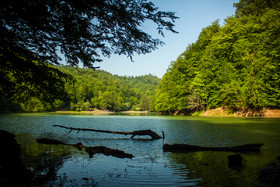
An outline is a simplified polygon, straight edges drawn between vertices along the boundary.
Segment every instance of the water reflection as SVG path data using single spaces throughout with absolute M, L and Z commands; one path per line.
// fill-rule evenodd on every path
M 31 179 L 30 181 L 32 185 L 36 185 L 51 184 L 56 180 L 57 172 L 62 166 L 65 160 L 69 158 L 72 154 L 72 150 L 64 146 L 60 145 L 50 145 L 38 144 L 35 140 L 35 138 L 30 135 L 24 134 L 18 134 L 16 137 L 17 142 L 21 145 L 21 158 L 24 162 L 26 170 L 27 169 Z
M 30 172 L 33 185 L 66 186 L 137 186 L 145 185 L 156 186 L 252 186 L 258 185 L 257 178 L 258 174 L 263 167 L 280 155 L 280 133 L 279 120 L 235 119 L 217 119 L 199 118 L 148 116 L 80 116 L 25 114 L 23 115 L 0 115 L 0 128 L 15 134 L 17 142 L 21 145 L 22 152 L 21 157 L 26 169 Z M 236 170 L 228 167 L 228 156 L 232 153 L 222 152 L 170 153 L 161 151 L 163 143 L 185 143 L 202 146 L 230 146 L 248 143 L 264 143 L 260 153 L 241 154 L 243 161 L 242 169 Z M 150 129 L 158 133 L 165 132 L 165 140 L 145 140 L 141 139 L 133 140 L 123 135 L 115 135 L 84 132 L 76 133 L 53 127 L 54 124 L 67 125 L 73 127 L 91 128 L 107 130 L 128 131 Z M 114 149 L 118 149 L 134 155 L 133 159 L 125 158 L 116 158 L 95 153 L 91 159 L 84 149 L 80 151 L 74 147 L 62 145 L 48 145 L 36 143 L 36 138 L 50 138 L 59 140 L 69 144 L 81 143 L 87 146 L 104 146 Z
M 178 182 L 185 182 L 182 180 L 178 179 L 172 175 L 172 170 L 167 167 L 168 165 L 161 154 L 158 149 L 155 149 L 156 154 L 154 154 L 140 147 L 147 143 L 153 145 L 157 145 L 156 141 L 141 140 L 121 139 L 120 142 L 124 143 L 128 141 L 131 143 L 135 141 L 135 145 L 139 144 L 139 150 L 135 149 L 134 152 L 138 153 L 136 159 L 123 159 L 106 156 L 102 154 L 95 154 L 91 159 L 84 149 L 81 151 L 73 147 L 65 145 L 52 145 L 37 143 L 34 136 L 26 134 L 17 134 L 16 138 L 18 143 L 21 145 L 21 157 L 29 174 L 29 184 L 37 186 L 45 185 L 52 186 L 56 186 L 60 185 L 65 186 L 96 186 L 107 186 L 119 184 L 120 186 L 127 185 L 131 186 L 136 185 L 171 186 Z M 113 142 L 119 142 L 115 139 L 108 139 L 104 138 L 100 141 Z M 143 154 L 138 154 L 143 149 Z
M 227 156 L 233 153 L 219 152 L 198 152 L 194 153 L 172 153 L 172 156 L 170 158 L 170 163 L 175 164 L 176 171 L 179 175 L 183 175 L 187 179 L 201 179 L 198 184 L 200 186 L 259 186 L 259 182 L 255 179 L 258 175 L 259 169 L 261 169 L 263 165 L 260 161 L 260 157 L 256 154 L 249 154 L 251 155 L 242 154 L 244 165 L 240 168 L 236 170 L 228 167 L 228 161 Z M 180 168 L 177 164 L 181 164 Z M 186 168 L 188 168 L 188 172 L 186 172 Z

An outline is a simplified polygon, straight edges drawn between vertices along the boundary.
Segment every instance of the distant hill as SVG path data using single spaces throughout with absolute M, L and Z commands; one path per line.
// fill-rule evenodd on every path
M 67 101 L 57 100 L 53 103 L 49 103 L 42 101 L 38 98 L 31 98 L 21 103 L 20 106 L 23 111 L 29 111 L 38 112 L 56 110 L 76 110 L 81 111 L 98 109 L 101 110 L 117 111 L 138 110 L 151 110 L 151 104 L 160 80 L 158 77 L 152 75 L 134 76 L 123 76 L 113 75 L 105 71 L 99 70 L 76 68 L 69 66 L 55 66 L 61 71 L 71 75 L 74 80 L 74 84 L 70 82 L 66 82 L 65 89 L 68 97 Z

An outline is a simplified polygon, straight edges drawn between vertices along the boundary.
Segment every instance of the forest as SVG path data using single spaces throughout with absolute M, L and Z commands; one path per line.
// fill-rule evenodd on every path
M 105 71 L 99 70 L 94 70 L 90 68 L 75 68 L 71 66 L 53 66 L 60 71 L 71 76 L 71 81 L 67 81 L 65 84 L 65 88 L 66 96 L 62 99 L 56 99 L 53 101 L 48 102 L 42 97 L 27 97 L 24 99 L 16 99 L 13 104 L 5 102 L 2 96 L 2 110 L 22 111 L 31 112 L 40 112 L 60 110 L 83 111 L 98 109 L 103 110 L 116 111 L 139 110 L 151 110 L 152 101 L 157 87 L 160 81 L 158 77 L 152 75 L 134 76 L 123 76 L 113 75 Z
M 155 95 L 154 110 L 168 112 L 172 114 L 184 111 L 188 113 L 221 107 L 226 108 L 230 111 L 251 110 L 261 110 L 265 107 L 270 108 L 279 108 L 280 104 L 280 68 L 279 64 L 280 54 L 280 1 L 250 1 L 242 0 L 238 3 L 234 4 L 236 8 L 236 15 L 225 19 L 225 23 L 222 27 L 217 20 L 202 30 L 196 42 L 189 45 L 183 53 L 175 61 L 171 63 L 166 73 L 162 79 Z
M 76 66 L 52 65 L 39 61 L 33 62 L 29 69 L 17 65 L 13 77 L 10 69 L 5 70 L 11 66 L 3 66 L 2 73 L 8 72 L 2 80 L 9 79 L 10 82 L 3 84 L 1 89 L 6 90 L 6 94 L 1 94 L 0 111 L 23 111 L 38 112 L 60 110 L 67 110 L 78 111 L 95 109 L 114 111 L 139 110 L 155 111 L 172 114 L 185 113 L 190 114 L 220 107 L 226 108 L 230 112 L 251 110 L 260 111 L 264 108 L 280 109 L 280 68 L 279 64 L 280 56 L 280 2 L 276 0 L 241 0 L 234 4 L 236 11 L 235 15 L 227 18 L 222 26 L 218 19 L 202 30 L 196 42 L 188 45 L 185 51 L 174 61 L 170 65 L 162 79 L 151 75 L 146 75 L 134 77 L 113 75 L 107 72 L 88 67 L 84 68 L 73 68 Z
M 112 54 L 128 56 L 133 62 L 133 55 L 149 54 L 165 43 L 156 36 L 152 36 L 149 32 L 144 31 L 142 25 L 146 22 L 152 23 L 159 36 L 164 36 L 165 32 L 178 33 L 174 29 L 176 17 L 175 12 L 159 10 L 153 2 L 145 0 L 135 1 L 112 0 L 108 1 L 98 1 L 86 0 L 78 2 L 74 0 L 40 1 L 24 1 L 11 0 L 1 2 L 0 13 L 0 112 L 19 111 L 44 111 L 65 109 L 66 110 L 85 110 L 96 108 L 113 111 L 134 109 L 147 110 L 151 101 L 154 85 L 153 75 L 134 78 L 113 76 L 101 71 L 92 71 L 97 68 L 95 62 L 102 62 L 104 58 L 110 58 Z M 78 70 L 70 69 L 58 67 L 62 65 L 68 65 Z M 80 70 L 79 66 L 86 68 Z M 152 86 L 144 86 L 149 83 Z M 155 82 L 159 82 L 158 77 Z

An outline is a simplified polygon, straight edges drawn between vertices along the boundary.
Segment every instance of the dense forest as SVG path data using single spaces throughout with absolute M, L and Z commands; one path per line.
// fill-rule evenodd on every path
M 87 68 L 84 69 L 80 68 L 75 68 L 71 66 L 54 66 L 62 72 L 72 76 L 71 81 L 66 82 L 65 87 L 66 95 L 64 100 L 57 99 L 53 102 L 49 102 L 39 97 L 28 97 L 23 100 L 17 100 L 13 104 L 2 102 L 1 110 L 13 110 L 33 112 L 39 112 L 57 110 L 61 110 L 84 111 L 96 109 L 115 111 L 134 110 L 150 110 L 155 91 L 160 81 L 158 77 L 151 75 L 146 75 L 133 77 L 127 76 L 117 76 L 101 70 L 95 70 Z
M 10 91 L 0 96 L 0 111 L 31 111 L 36 112 L 56 110 L 90 110 L 97 109 L 114 111 L 135 110 L 150 110 L 177 114 L 178 112 L 191 113 L 219 107 L 225 108 L 229 111 L 242 111 L 251 110 L 260 111 L 264 108 L 280 108 L 280 102 L 280 8 L 280 2 L 276 0 L 242 0 L 235 4 L 236 10 L 235 15 L 227 18 L 224 25 L 219 25 L 219 19 L 202 30 L 196 42 L 189 45 L 183 53 L 174 61 L 170 65 L 162 79 L 149 75 L 135 77 L 119 76 L 100 70 L 94 70 L 90 68 L 74 68 L 70 66 L 48 65 L 40 61 L 36 62 L 35 71 L 22 73 L 21 69 L 11 77 L 10 69 L 3 68 L 3 72 L 8 72 L 6 78 L 10 77 L 9 84 L 3 84 L 5 89 Z M 56 93 L 56 100 L 52 95 Z
M 110 110 L 147 109 L 152 88 L 144 90 L 138 80 L 131 80 L 136 87 L 127 84 L 126 78 L 115 78 L 103 72 L 96 71 L 97 75 L 89 70 L 79 70 L 83 76 L 76 74 L 74 70 L 63 70 L 68 73 L 63 73 L 58 66 L 64 64 L 74 67 L 82 66 L 86 68 L 97 69 L 95 62 L 100 62 L 114 54 L 126 56 L 132 60 L 134 55 L 149 54 L 165 43 L 160 39 L 143 30 L 143 24 L 147 22 L 154 24 L 154 30 L 158 31 L 158 36 L 164 36 L 165 32 L 178 33 L 174 28 L 177 17 L 173 11 L 162 11 L 150 1 L 144 0 L 125 1 L 121 0 L 99 1 L 86 0 L 77 2 L 76 0 L 38 1 L 34 0 L 24 1 L 10 0 L 1 2 L 0 13 L 0 111 L 13 111 L 17 110 L 32 111 L 40 111 L 60 109 L 71 109 L 78 110 L 93 107 Z M 70 72 L 75 74 L 73 80 L 71 77 Z M 74 79 L 76 82 L 75 86 L 71 86 Z M 146 81 L 145 75 L 142 81 Z
M 161 81 L 155 97 L 154 108 L 158 111 L 165 111 L 171 113 L 186 112 L 190 113 L 219 107 L 223 107 L 229 109 L 229 111 L 246 110 L 261 110 L 265 107 L 270 108 L 279 108 L 280 104 L 280 31 L 280 2 L 276 0 L 240 0 L 240 2 L 235 4 L 236 10 L 235 16 L 227 18 L 224 25 L 220 26 L 218 21 L 213 22 L 212 24 L 202 30 L 197 41 L 189 45 L 185 51 L 171 64 Z

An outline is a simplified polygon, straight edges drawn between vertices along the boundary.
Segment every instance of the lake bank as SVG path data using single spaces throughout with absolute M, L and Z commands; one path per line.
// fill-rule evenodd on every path
M 143 115 L 156 114 L 155 112 L 143 111 L 123 111 L 117 112 L 106 110 L 102 110 L 94 109 L 96 110 L 88 111 L 57 111 L 51 112 L 49 113 L 60 114 L 67 114 L 72 115 L 72 114 L 89 115 L 111 115 L 115 114 L 126 115 Z
M 98 110 L 96 109 L 92 111 L 67 111 L 69 110 L 63 111 L 59 110 L 59 111 L 50 112 L 50 113 L 59 114 L 67 114 L 71 115 L 75 114 L 88 115 L 108 115 L 116 113 L 108 110 Z
M 225 109 L 221 107 L 214 109 L 209 109 L 205 111 L 198 114 L 193 115 L 193 116 L 210 117 L 251 117 L 272 118 L 280 118 L 280 109 L 272 109 L 264 108 L 263 110 L 259 111 L 254 111 L 250 110 L 244 111 L 237 111 L 233 112 L 228 109 Z M 80 115 L 112 115 L 116 114 L 125 115 L 161 115 L 155 112 L 143 111 L 123 111 L 117 112 L 106 110 L 102 110 L 94 109 L 96 110 L 88 111 L 59 111 L 51 112 L 49 113 L 60 114 L 67 114 L 71 115 L 75 114 Z
M 278 109 L 272 109 L 264 108 L 263 110 L 259 111 L 247 110 L 243 111 L 239 111 L 233 112 L 228 109 L 225 109 L 221 107 L 214 109 L 209 109 L 199 114 L 199 116 L 212 117 L 210 116 L 217 117 L 253 117 L 272 118 L 280 118 L 280 110 Z

